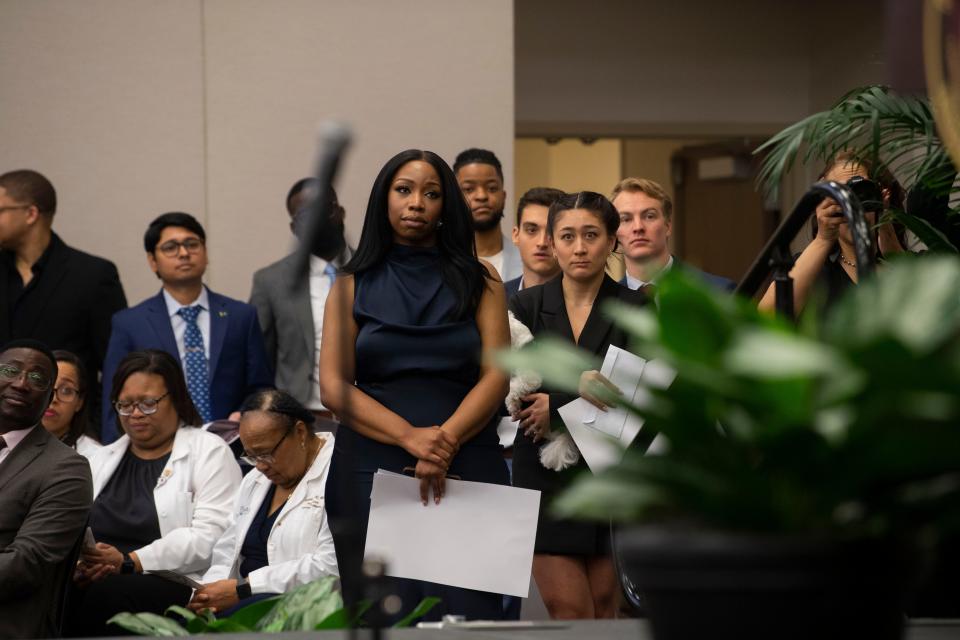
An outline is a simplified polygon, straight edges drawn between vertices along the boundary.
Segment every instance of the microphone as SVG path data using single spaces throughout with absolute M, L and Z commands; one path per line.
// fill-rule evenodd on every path
M 331 221 L 331 214 L 333 181 L 344 153 L 352 138 L 352 132 L 346 124 L 334 121 L 327 121 L 321 125 L 318 133 L 319 147 L 315 168 L 315 176 L 318 181 L 317 191 L 307 201 L 307 205 L 301 215 L 305 216 L 304 232 L 294 258 L 294 270 L 295 276 L 289 284 L 291 292 L 304 284 L 309 275 L 309 259 L 312 247 L 316 245 L 319 238 L 334 231 Z

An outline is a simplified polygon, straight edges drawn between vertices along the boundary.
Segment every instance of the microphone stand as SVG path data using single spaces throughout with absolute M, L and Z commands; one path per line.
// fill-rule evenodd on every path
M 850 229 L 854 244 L 858 281 L 875 271 L 875 258 L 872 236 L 865 219 L 861 203 L 847 186 L 833 181 L 816 183 L 799 201 L 792 212 L 781 223 L 761 251 L 736 289 L 737 293 L 750 297 L 754 297 L 772 269 L 776 296 L 775 301 L 777 312 L 792 320 L 795 318 L 793 297 L 793 281 L 789 274 L 794 264 L 790 249 L 791 242 L 824 197 L 830 197 L 838 203 Z
M 382 637 L 383 617 L 381 602 L 386 596 L 384 582 L 385 566 L 379 562 L 364 563 L 360 536 L 363 526 L 357 511 L 358 498 L 356 487 L 350 482 L 338 482 L 338 498 L 344 513 L 331 521 L 331 528 L 339 532 L 337 553 L 342 593 L 348 620 L 355 619 L 358 605 L 366 598 L 375 604 L 369 610 L 367 619 L 370 625 L 370 637 L 377 640 Z M 290 292 L 303 287 L 309 276 L 309 261 L 311 250 L 324 235 L 335 231 L 331 223 L 333 182 L 341 159 L 351 140 L 351 132 L 344 124 L 328 123 L 321 128 L 315 175 L 318 181 L 318 192 L 308 202 L 304 214 L 307 220 L 304 233 L 294 260 L 295 279 L 290 284 Z M 352 422 L 349 388 L 351 381 L 344 384 L 342 392 L 342 410 L 337 417 L 344 429 Z M 338 447 L 344 461 L 352 470 L 355 456 L 350 438 L 344 438 Z M 335 339 L 346 346 L 349 341 L 347 326 L 349 309 L 342 305 L 344 315 L 339 322 L 340 330 Z M 357 628 L 352 624 L 348 630 L 348 638 L 357 638 Z

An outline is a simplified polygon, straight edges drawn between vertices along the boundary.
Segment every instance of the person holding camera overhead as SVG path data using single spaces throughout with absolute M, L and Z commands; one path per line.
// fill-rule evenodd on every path
M 812 291 L 820 289 L 825 293 L 824 308 L 829 308 L 852 286 L 857 283 L 857 261 L 852 234 L 840 207 L 833 199 L 828 197 L 817 206 L 813 223 L 814 239 L 795 259 L 795 263 L 790 275 L 793 280 L 795 314 L 800 314 L 809 300 Z M 872 229 L 876 223 L 878 214 L 890 207 L 902 208 L 902 188 L 885 168 L 875 171 L 868 161 L 856 158 L 850 152 L 840 152 L 829 162 L 820 176 L 819 181 L 833 181 L 851 186 L 863 203 L 866 222 Z M 879 226 L 874 237 L 874 245 L 882 257 L 905 251 L 890 223 Z M 771 283 L 757 307 L 762 310 L 771 311 L 775 309 L 775 286 Z M 871 173 L 880 177 L 880 185 L 871 181 Z

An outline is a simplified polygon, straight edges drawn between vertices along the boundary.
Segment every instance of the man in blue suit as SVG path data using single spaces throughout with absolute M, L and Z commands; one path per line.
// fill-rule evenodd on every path
M 626 274 L 620 283 L 634 290 L 654 285 L 661 275 L 672 268 L 681 268 L 688 272 L 694 273 L 717 288 L 726 291 L 733 291 L 736 285 L 731 279 L 701 271 L 681 262 L 670 253 L 668 244 L 672 229 L 672 200 L 662 186 L 654 181 L 641 178 L 625 178 L 612 190 L 611 199 L 620 216 L 620 224 L 617 235 L 625 258 Z
M 522 264 L 522 275 L 504 282 L 504 287 L 508 300 L 521 289 L 543 284 L 557 276 L 560 270 L 552 249 L 547 231 L 547 222 L 549 207 L 564 194 L 561 190 L 545 187 L 535 187 L 524 193 L 518 201 L 516 212 L 517 220 L 512 232 L 512 241 L 519 251 Z
M 130 352 L 150 348 L 163 349 L 181 361 L 191 398 L 205 422 L 230 417 L 239 407 L 245 397 L 257 389 L 273 386 L 273 375 L 270 369 L 255 308 L 247 304 L 212 292 L 202 282 L 208 262 L 203 228 L 195 218 L 187 213 L 174 212 L 161 215 L 150 224 L 144 236 L 144 245 L 149 266 L 163 283 L 159 294 L 113 316 L 111 334 L 103 369 L 103 442 L 114 441 L 119 435 L 114 412 L 109 400 L 113 375 L 123 357 Z

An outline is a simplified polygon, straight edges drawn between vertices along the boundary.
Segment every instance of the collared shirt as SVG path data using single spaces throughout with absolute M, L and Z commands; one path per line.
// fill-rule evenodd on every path
M 203 309 L 198 315 L 197 322 L 204 342 L 205 358 L 209 364 L 210 352 L 211 321 L 208 290 L 203 286 L 200 294 L 197 299 L 188 304 L 183 305 L 177 301 L 164 289 L 163 294 L 177 346 L 180 360 L 184 363 L 186 353 L 185 342 L 186 320 L 177 312 L 183 307 L 198 305 Z
M 650 282 L 646 282 L 635 278 L 628 273 L 626 275 L 626 282 L 628 287 L 632 290 L 637 290 L 649 284 L 655 284 L 658 279 L 672 268 L 674 261 L 672 254 L 666 264 L 662 269 L 658 271 Z
M 309 259 L 309 285 L 311 308 L 314 326 L 315 348 L 312 375 L 311 396 L 306 407 L 312 410 L 324 410 L 325 408 L 321 401 L 319 385 L 319 355 L 321 343 L 325 304 L 332 285 L 330 278 L 325 272 L 327 265 L 332 264 L 337 267 L 338 263 L 342 264 L 342 260 L 338 258 L 331 263 L 312 254 Z
M 0 435 L 6 443 L 6 446 L 2 449 L 0 449 L 0 465 L 12 451 L 34 428 L 38 428 L 36 425 L 25 429 L 9 431 Z

